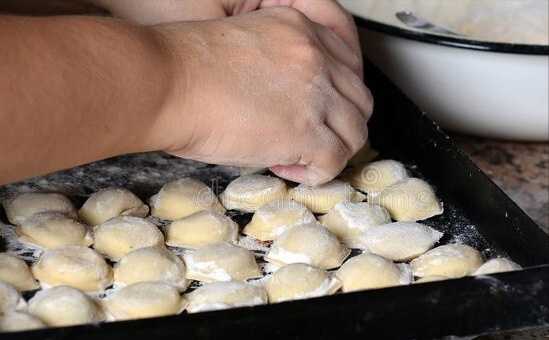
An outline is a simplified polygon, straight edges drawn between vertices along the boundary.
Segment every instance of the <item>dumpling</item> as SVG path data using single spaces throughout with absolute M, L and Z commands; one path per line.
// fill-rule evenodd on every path
M 267 304 L 268 300 L 267 295 L 264 288 L 239 281 L 228 281 L 226 282 L 215 282 L 205 284 L 185 296 L 189 303 L 187 307 L 187 312 L 192 313 L 209 311 L 265 304 Z
M 102 304 L 107 315 L 108 320 L 121 320 L 145 318 L 155 317 L 178 314 L 184 310 L 187 304 L 186 300 L 181 297 L 177 289 L 170 285 L 160 282 L 138 282 L 117 290 L 102 300 Z
M 406 169 L 402 163 L 394 160 L 381 160 L 378 161 L 362 165 L 352 169 L 345 177 L 353 187 L 367 193 L 370 198 L 377 195 L 386 188 L 396 183 L 409 177 Z
M 426 276 L 421 278 L 420 278 L 413 282 L 414 284 L 419 283 L 432 282 L 446 280 L 449 278 L 442 276 Z
M 397 222 L 369 228 L 371 229 L 366 230 L 363 236 L 364 242 L 368 251 L 394 261 L 407 261 L 420 255 L 432 248 L 435 243 L 439 241 L 443 234 L 426 225 L 413 222 Z
M 19 291 L 25 291 L 37 289 L 39 286 L 35 280 L 27 264 L 21 259 L 15 256 L 5 253 L 0 253 L 0 281 L 3 281 L 12 285 Z
M 254 214 L 250 222 L 244 228 L 243 233 L 262 241 L 266 241 L 273 240 L 287 230 L 297 225 L 315 222 L 315 218 L 311 211 L 302 204 L 288 199 L 283 199 L 264 204 Z
M 160 229 L 150 222 L 142 218 L 129 216 L 118 216 L 94 228 L 94 249 L 114 261 L 118 261 L 121 257 L 134 250 L 141 248 L 153 246 L 162 246 L 164 243 L 164 237 Z
M 328 295 L 334 294 L 341 286 L 341 282 L 324 270 L 306 264 L 298 263 L 283 266 L 272 274 L 266 281 L 265 286 L 269 297 L 269 301 L 273 303 L 299 299 L 303 299 Z
M 426 182 L 417 178 L 410 178 L 399 182 L 387 188 L 378 195 L 368 199 L 370 203 L 378 204 L 385 207 L 389 212 L 394 220 L 399 221 L 414 221 L 423 220 L 443 213 L 442 206 L 430 185 Z
M 231 182 L 220 196 L 221 201 L 224 207 L 230 210 L 237 210 L 247 212 L 253 212 L 265 204 L 277 200 L 287 197 L 287 187 L 284 181 L 275 177 L 254 174 L 242 176 L 237 178 Z
M 333 181 L 317 186 L 309 186 L 302 184 L 289 190 L 289 197 L 294 200 L 303 204 L 315 213 L 326 213 L 338 203 L 343 201 L 360 202 L 364 200 L 366 196 L 352 188 L 350 184 L 339 180 L 333 180 Z
M 49 326 L 68 326 L 92 323 L 97 323 L 104 320 L 104 315 L 99 307 L 93 299 L 81 291 L 75 288 L 67 286 L 60 286 L 52 288 L 38 291 L 35 295 L 29 302 L 29 312 L 33 315 L 37 317 Z
M 9 222 L 16 225 L 20 225 L 24 220 L 37 213 L 54 211 L 62 213 L 72 218 L 76 218 L 76 211 L 71 201 L 66 197 L 57 193 L 23 193 L 3 202 L 3 205 Z
M 212 190 L 205 184 L 197 180 L 190 178 L 182 178 L 165 184 L 157 194 L 151 197 L 150 201 L 151 209 L 151 214 L 156 217 L 167 220 L 176 220 L 190 215 L 196 212 L 204 210 L 209 210 L 224 213 L 225 210 Z
M 35 277 L 39 280 L 42 287 L 56 286 L 65 285 L 74 287 L 89 292 L 101 291 L 112 284 L 112 272 L 111 268 L 105 261 L 103 257 L 91 249 L 86 247 L 78 246 L 66 246 L 63 247 L 45 251 L 36 263 L 32 267 L 32 271 Z
M 46 326 L 42 321 L 35 317 L 30 314 L 23 312 L 10 312 L 0 317 L 0 332 L 16 332 L 21 331 L 34 330 L 46 327 Z
M 184 290 L 188 287 L 188 282 L 185 277 L 186 271 L 185 263 L 176 255 L 164 248 L 158 247 L 147 247 L 138 249 L 127 254 L 114 266 L 114 284 L 124 286 L 138 282 L 151 281 L 160 281 L 171 285 L 180 290 Z
M 516 263 L 508 259 L 504 258 L 495 258 L 488 261 L 479 267 L 472 275 L 485 275 L 503 272 L 513 271 L 522 269 L 522 267 Z
M 476 250 L 469 246 L 461 244 L 449 244 L 437 247 L 414 259 L 410 264 L 414 275 L 418 277 L 433 276 L 442 276 L 450 278 L 457 278 L 472 274 L 477 269 L 482 265 L 483 261 L 481 254 Z
M 260 277 L 261 273 L 255 259 L 253 253 L 246 249 L 227 243 L 220 243 L 200 248 L 184 255 L 184 260 L 187 267 L 187 278 L 205 282 L 238 280 L 243 281 L 252 278 Z
M 293 227 L 285 232 L 274 240 L 272 247 L 265 257 L 266 260 L 278 266 L 295 263 L 303 263 L 324 269 L 329 269 L 339 267 L 350 253 L 350 250 L 344 247 L 338 240 L 336 236 L 331 233 L 321 225 L 316 222 Z
M 324 215 L 319 218 L 320 223 L 324 225 L 329 230 L 334 234 L 346 245 L 351 248 L 363 249 L 365 246 L 362 239 L 363 233 L 371 227 L 392 222 L 390 216 L 386 209 L 378 205 L 363 202 L 355 203 L 346 201 L 338 203 Z
M 342 282 L 342 288 L 343 292 L 348 292 L 360 290 L 379 288 L 409 284 L 411 281 L 411 274 L 406 265 L 397 265 L 381 256 L 365 253 L 347 260 L 336 273 L 336 277 Z
M 238 225 L 229 217 L 221 213 L 210 211 L 201 211 L 170 223 L 166 229 L 166 244 L 170 246 L 192 248 L 197 248 L 212 244 L 223 242 L 227 242 L 236 243 L 238 238 Z
M 20 311 L 25 309 L 27 305 L 25 301 L 15 287 L 6 282 L 0 281 L 0 315 L 8 313 L 14 311 Z
M 94 193 L 90 196 L 78 212 L 81 220 L 90 225 L 99 225 L 114 217 L 123 215 L 141 217 L 146 217 L 149 211 L 148 206 L 143 203 L 137 196 L 128 190 L 123 188 L 107 188 Z

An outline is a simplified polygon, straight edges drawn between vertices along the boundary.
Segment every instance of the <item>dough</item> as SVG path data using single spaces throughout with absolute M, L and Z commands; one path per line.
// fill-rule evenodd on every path
M 414 221 L 423 220 L 443 213 L 442 206 L 439 201 L 430 185 L 426 182 L 417 178 L 410 178 L 399 182 L 387 188 L 378 195 L 369 199 L 370 203 L 378 204 L 385 207 L 389 212 L 394 220 L 399 221 Z
M 413 282 L 414 284 L 419 283 L 432 282 L 446 280 L 449 278 L 442 276 L 427 276 L 425 277 L 420 278 Z
M 141 248 L 152 246 L 164 246 L 164 237 L 161 231 L 152 223 L 142 218 L 129 216 L 118 216 L 94 228 L 94 249 L 114 261 L 118 261 L 121 257 L 134 250 Z
M 324 269 L 338 268 L 350 253 L 350 250 L 344 247 L 338 240 L 336 236 L 331 233 L 321 225 L 316 222 L 293 227 L 274 240 L 272 247 L 265 257 L 266 260 L 276 265 L 281 266 L 285 264 L 300 263 L 309 264 Z
M 138 282 L 117 290 L 102 300 L 103 306 L 109 320 L 122 320 L 144 318 L 155 317 L 178 314 L 184 310 L 186 306 L 186 300 L 181 297 L 177 289 L 165 283 L 157 282 Z
M 28 313 L 22 312 L 10 312 L 0 317 L 0 332 L 16 332 L 21 331 L 34 330 L 46 327 L 44 323 L 37 318 Z
M 167 220 L 176 220 L 190 215 L 196 212 L 204 210 L 209 210 L 224 213 L 225 210 L 211 189 L 203 183 L 197 180 L 190 178 L 182 178 L 165 184 L 157 194 L 151 197 L 150 201 L 151 209 L 151 214 L 156 217 Z
M 18 234 L 20 242 L 30 244 L 40 248 L 51 249 L 68 245 L 74 245 L 89 246 L 94 242 L 90 232 L 86 226 L 67 216 L 61 213 L 55 212 L 45 212 L 36 214 L 25 220 L 21 225 L 16 228 L 16 233 Z
M 66 197 L 57 193 L 23 193 L 3 202 L 3 205 L 9 222 L 15 225 L 20 225 L 24 220 L 37 213 L 52 211 L 63 213 L 70 217 L 76 218 L 76 211 L 70 200 Z
M 351 248 L 365 249 L 362 237 L 363 233 L 371 227 L 392 222 L 390 216 L 387 210 L 381 206 L 363 202 L 356 203 L 345 201 L 337 204 L 324 215 L 319 218 L 319 221 L 329 230 L 334 234 L 346 245 Z
M 439 241 L 443 234 L 423 224 L 412 222 L 397 222 L 373 227 L 365 231 L 364 236 L 364 243 L 369 252 L 394 261 L 406 261 L 414 258 L 424 253 L 433 247 L 434 244 Z
M 210 211 L 200 211 L 181 219 L 172 222 L 166 229 L 166 244 L 170 246 L 192 248 L 197 248 L 221 242 L 227 242 L 236 243 L 238 238 L 238 225 L 229 217 L 221 213 Z
M 427 252 L 414 260 L 410 263 L 414 275 L 418 277 L 433 276 L 442 276 L 450 278 L 457 278 L 472 274 L 477 269 L 482 265 L 483 261 L 480 253 L 472 247 L 461 244 L 450 244 L 437 247 Z
M 355 188 L 367 193 L 370 198 L 377 195 L 386 188 L 396 183 L 409 177 L 406 169 L 402 163 L 394 160 L 381 160 L 353 168 L 353 169 L 343 177 Z
M 254 212 L 260 207 L 267 203 L 287 197 L 287 187 L 284 181 L 278 178 L 256 174 L 254 175 L 247 175 L 239 177 L 231 182 L 220 196 L 221 201 L 225 207 L 230 210 L 237 210 L 247 212 Z
M 309 223 L 316 221 L 314 215 L 303 204 L 287 199 L 281 199 L 266 204 L 260 207 L 254 214 L 251 220 L 244 229 L 243 233 L 262 241 L 266 241 L 273 240 L 287 230 L 297 225 Z
M 225 309 L 266 304 L 268 300 L 267 295 L 264 288 L 260 286 L 256 286 L 240 281 L 229 281 L 227 282 L 215 282 L 206 284 L 198 288 L 192 292 L 186 295 L 188 301 L 187 312 L 192 313 Z
M 143 203 L 139 198 L 127 189 L 119 188 L 106 188 L 91 195 L 84 204 L 79 211 L 79 218 L 89 225 L 99 225 L 114 217 L 124 215 L 140 217 L 146 217 L 149 211 L 148 206 Z
M 485 275 L 503 272 L 513 271 L 522 269 L 522 267 L 516 263 L 508 259 L 504 258 L 495 258 L 488 261 L 478 268 L 472 275 Z
M 328 295 L 334 294 L 341 287 L 341 283 L 338 278 L 333 277 L 324 270 L 316 268 L 306 264 L 298 263 L 283 266 L 279 269 L 266 281 L 265 286 L 269 297 L 269 301 L 273 303 L 299 299 L 303 299 Z
M 315 213 L 326 213 L 338 203 L 344 201 L 359 202 L 365 199 L 366 196 L 352 188 L 350 184 L 339 180 L 333 180 L 333 181 L 314 187 L 301 184 L 293 189 L 289 190 L 289 197 L 294 200 L 303 204 Z
M 179 257 L 163 247 L 149 247 L 138 249 L 127 254 L 114 266 L 114 284 L 124 286 L 138 282 L 149 281 L 159 281 L 169 284 L 182 291 L 188 287 L 188 282 L 185 277 L 186 272 L 186 268 L 183 262 Z
M 13 255 L 5 253 L 0 253 L 0 281 L 8 283 L 14 286 L 18 291 L 25 291 L 37 289 L 39 287 L 27 265 L 23 260 Z
M 27 305 L 25 301 L 15 287 L 8 283 L 0 281 L 0 315 L 8 313 L 14 311 L 20 311 L 25 309 Z
M 70 286 L 89 292 L 101 291 L 112 284 L 112 272 L 111 268 L 105 261 L 102 256 L 89 248 L 80 246 L 66 246 L 63 247 L 45 251 L 36 263 L 32 267 L 32 271 L 34 275 L 40 282 L 42 288 L 64 285 Z
M 219 244 L 210 245 L 184 255 L 184 260 L 187 266 L 187 278 L 205 282 L 238 280 L 243 281 L 252 278 L 260 277 L 261 273 L 254 257 L 253 253 L 246 249 L 227 243 L 217 243 Z
M 397 265 L 381 256 L 365 253 L 347 260 L 336 273 L 336 277 L 340 279 L 342 283 L 342 288 L 343 292 L 348 292 L 360 290 L 379 288 L 409 284 L 411 281 L 411 274 L 406 265 Z

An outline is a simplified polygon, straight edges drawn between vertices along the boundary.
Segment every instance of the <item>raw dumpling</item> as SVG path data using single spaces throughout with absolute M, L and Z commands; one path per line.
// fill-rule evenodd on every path
M 166 229 L 166 244 L 170 246 L 192 248 L 197 248 L 212 244 L 223 242 L 227 242 L 236 243 L 238 236 L 238 225 L 229 217 L 221 213 L 210 211 L 200 211 L 181 219 L 172 222 Z
M 29 312 L 36 316 L 49 326 L 68 326 L 92 323 L 96 323 L 104 320 L 104 315 L 94 300 L 81 291 L 75 288 L 67 286 L 59 286 L 52 288 L 39 291 L 29 302 Z
M 30 314 L 23 312 L 10 312 L 0 317 L 0 332 L 14 332 L 39 329 L 47 326 L 42 322 L 42 321 L 35 317 Z
M 243 233 L 262 241 L 266 241 L 273 240 L 287 230 L 297 225 L 315 222 L 315 216 L 303 204 L 287 199 L 283 199 L 268 203 L 260 207 L 254 214 L 251 220 L 244 229 Z
M 326 271 L 306 264 L 298 263 L 283 266 L 269 277 L 265 284 L 266 289 L 269 297 L 269 301 L 273 303 L 299 299 L 303 299 L 328 295 L 334 294 L 341 286 L 341 282 L 337 278 L 333 277 Z
M 141 248 L 153 246 L 162 246 L 164 243 L 164 237 L 161 231 L 152 223 L 142 218 L 129 216 L 118 216 L 94 228 L 94 249 L 114 261 L 118 261 L 121 257 L 134 250 Z
M 204 210 L 209 210 L 224 213 L 225 210 L 211 189 L 203 183 L 197 180 L 190 178 L 185 178 L 170 182 L 164 185 L 159 192 L 150 198 L 151 214 L 156 217 L 167 220 L 176 220 L 190 215 L 196 212 Z
M 344 247 L 338 240 L 336 236 L 331 233 L 321 225 L 316 222 L 293 227 L 275 239 L 271 248 L 265 257 L 266 260 L 278 266 L 295 263 L 303 263 L 324 269 L 329 269 L 339 267 L 350 253 L 350 250 Z
M 102 256 L 89 248 L 80 246 L 67 246 L 45 251 L 36 263 L 32 267 L 32 271 L 35 277 L 39 280 L 42 287 L 66 285 L 74 287 L 85 291 L 94 292 L 103 290 L 112 284 L 112 272 L 111 268 L 105 261 Z
M 365 231 L 363 237 L 366 248 L 369 252 L 394 261 L 407 261 L 420 255 L 432 248 L 435 243 L 439 241 L 443 234 L 423 224 L 412 222 L 396 222 L 392 223 L 373 227 Z
M 414 284 L 417 283 L 433 282 L 438 281 L 446 280 L 449 278 L 442 276 L 428 276 L 420 278 L 413 282 Z
M 72 218 L 76 218 L 76 211 L 71 201 L 66 197 L 57 193 L 23 193 L 3 202 L 3 205 L 9 222 L 16 225 L 20 225 L 24 220 L 37 213 L 44 212 L 49 212 L 53 211 L 63 213 Z
M 284 181 L 278 178 L 255 174 L 257 175 L 247 175 L 239 177 L 231 182 L 220 196 L 221 201 L 225 208 L 232 210 L 232 209 L 247 212 L 253 212 L 265 204 L 277 200 L 287 197 L 287 187 Z
M 0 315 L 8 313 L 14 311 L 20 311 L 26 308 L 27 304 L 26 303 L 16 288 L 6 282 L 0 281 Z
M 406 169 L 402 163 L 394 160 L 381 160 L 353 168 L 345 177 L 353 187 L 367 193 L 370 198 L 377 195 L 386 188 L 400 181 L 409 177 Z
M 171 285 L 180 290 L 186 290 L 188 283 L 185 277 L 186 269 L 182 260 L 176 255 L 164 248 L 158 247 L 147 247 L 138 249 L 127 254 L 114 266 L 114 284 L 124 286 L 138 282 L 151 281 L 160 281 Z
M 355 203 L 346 201 L 336 204 L 333 208 L 329 210 L 327 214 L 320 217 L 319 220 L 324 226 L 334 234 L 346 245 L 351 248 L 364 249 L 365 246 L 362 239 L 363 233 L 369 228 L 379 225 L 392 222 L 390 216 L 386 209 L 378 205 L 363 202 Z
M 141 217 L 147 216 L 149 209 L 138 197 L 127 189 L 119 188 L 108 188 L 99 191 L 91 195 L 86 201 L 79 211 L 79 218 L 89 225 L 99 225 L 112 218 L 123 215 Z
M 240 281 L 229 281 L 227 282 L 218 282 L 208 283 L 198 288 L 185 296 L 189 303 L 187 307 L 187 312 L 192 313 L 233 308 L 266 304 L 268 303 L 267 295 L 264 288 L 260 286 L 256 286 Z
M 315 213 L 326 213 L 338 203 L 343 201 L 360 202 L 364 200 L 366 196 L 352 188 L 350 184 L 339 180 L 333 180 L 333 181 L 317 186 L 309 186 L 302 184 L 290 190 L 289 191 L 289 197 L 294 200 L 303 204 Z
M 407 265 L 397 265 L 381 256 L 365 253 L 347 260 L 336 273 L 336 277 L 342 282 L 342 288 L 343 292 L 348 292 L 360 290 L 379 288 L 409 284 L 411 281 L 411 274 Z
M 139 282 L 122 288 L 113 292 L 113 293 L 102 300 L 102 304 L 109 320 L 122 320 L 155 317 L 178 314 L 184 310 L 186 306 L 186 300 L 180 296 L 178 290 L 170 285 L 159 282 Z
M 485 275 L 503 272 L 513 271 L 522 269 L 522 267 L 516 263 L 508 259 L 504 258 L 495 258 L 488 261 L 478 268 L 472 275 Z
M 205 282 L 238 280 L 242 281 L 252 278 L 260 277 L 261 273 L 254 257 L 253 253 L 246 249 L 227 243 L 221 243 L 210 245 L 184 255 L 184 260 L 187 267 L 187 278 Z
M 399 221 L 416 221 L 426 219 L 436 215 L 442 214 L 443 210 L 439 201 L 430 185 L 426 182 L 417 178 L 410 178 L 399 182 L 387 188 L 378 195 L 368 199 L 370 203 L 378 204 L 385 207 L 389 212 L 394 220 Z
M 481 254 L 476 250 L 469 246 L 461 244 L 451 244 L 439 246 L 433 249 L 413 260 L 410 264 L 414 275 L 418 277 L 433 276 L 442 276 L 450 278 L 457 278 L 472 274 L 477 269 L 482 265 L 483 261 Z
M 19 291 L 25 291 L 37 289 L 39 287 L 25 261 L 15 256 L 5 253 L 0 253 L 0 281 L 3 281 L 12 285 Z

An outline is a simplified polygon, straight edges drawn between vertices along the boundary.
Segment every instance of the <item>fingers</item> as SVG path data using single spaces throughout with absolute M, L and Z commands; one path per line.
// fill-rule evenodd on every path
M 343 96 L 357 107 L 362 115 L 368 121 L 373 111 L 373 98 L 371 93 L 362 80 L 353 72 L 349 68 L 342 64 L 335 62 L 330 66 L 330 76 L 335 87 L 339 92 Z
M 359 79 L 362 79 L 363 74 L 362 69 L 362 61 L 346 43 L 333 31 L 319 24 L 314 24 L 316 29 L 317 35 L 322 44 L 331 55 L 337 60 L 346 66 L 356 74 Z

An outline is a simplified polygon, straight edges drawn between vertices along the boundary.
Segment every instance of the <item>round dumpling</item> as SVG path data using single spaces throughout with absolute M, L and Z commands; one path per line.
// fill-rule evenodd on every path
M 176 255 L 162 247 L 148 247 L 138 249 L 127 254 L 114 266 L 114 284 L 124 286 L 139 282 L 150 281 L 160 281 L 171 285 L 180 290 L 186 290 L 188 283 L 185 277 L 186 272 L 186 268 L 182 260 Z
M 225 282 L 219 282 L 207 283 L 186 295 L 188 301 L 187 312 L 192 313 L 233 308 L 258 305 L 267 304 L 268 300 L 267 295 L 264 288 L 260 286 L 256 286 L 240 281 L 229 281 Z
M 316 213 L 326 213 L 338 203 L 343 201 L 360 202 L 364 200 L 366 196 L 352 188 L 350 184 L 339 180 L 333 180 L 333 181 L 317 186 L 309 186 L 302 184 L 289 190 L 289 197 L 294 200 L 303 204 L 313 212 Z
M 489 260 L 477 269 L 472 275 L 485 275 L 503 272 L 513 271 L 522 269 L 522 267 L 516 263 L 508 259 L 504 258 L 496 258 Z
M 197 248 L 212 244 L 223 242 L 227 242 L 236 243 L 238 238 L 238 225 L 229 217 L 221 213 L 210 211 L 200 211 L 181 219 L 174 221 L 166 227 L 166 244 L 170 246 L 192 248 Z
M 381 160 L 353 168 L 345 177 L 353 187 L 367 193 L 369 197 L 375 196 L 388 187 L 396 183 L 409 177 L 406 169 L 402 163 L 394 160 Z
M 46 327 L 46 326 L 42 321 L 30 314 L 23 312 L 10 312 L 0 317 L 0 332 L 16 332 L 21 331 L 34 330 Z
M 26 303 L 20 294 L 15 287 L 8 283 L 0 281 L 0 315 L 8 313 L 14 311 L 20 311 L 26 308 Z
M 255 174 L 257 175 L 247 175 L 239 177 L 231 182 L 220 196 L 222 204 L 229 210 L 237 210 L 247 212 L 254 212 L 260 207 L 267 203 L 287 197 L 287 187 L 284 181 L 278 178 Z
M 319 221 L 329 230 L 334 234 L 346 245 L 351 248 L 364 249 L 365 246 L 362 239 L 363 232 L 372 227 L 383 224 L 390 223 L 391 219 L 386 209 L 380 206 L 363 202 L 356 203 L 345 201 L 337 204 L 324 215 L 319 218 Z
M 39 291 L 35 295 L 29 302 L 29 312 L 36 316 L 49 326 L 68 326 L 92 323 L 96 323 L 104 320 L 104 315 L 99 307 L 93 299 L 81 291 L 75 288 L 67 286 L 59 286 L 53 288 Z
M 156 217 L 167 220 L 176 220 L 190 215 L 196 212 L 204 210 L 209 210 L 224 213 L 225 210 L 212 190 L 202 182 L 191 178 L 184 178 L 165 184 L 157 194 L 151 197 L 150 201 L 151 209 L 151 214 Z
M 94 292 L 103 290 L 112 284 L 112 270 L 101 255 L 89 248 L 80 246 L 67 246 L 45 251 L 36 263 L 32 267 L 32 271 L 35 277 L 39 280 L 42 287 L 68 285 L 85 291 Z
M 70 217 L 76 218 L 76 211 L 71 201 L 66 197 L 57 193 L 23 193 L 3 202 L 3 205 L 9 222 L 16 225 L 20 225 L 26 219 L 37 213 L 46 212 L 59 212 L 65 214 Z
M 281 199 L 266 204 L 260 207 L 254 214 L 251 220 L 244 229 L 243 233 L 262 241 L 266 241 L 273 240 L 287 230 L 297 225 L 315 222 L 315 218 L 311 211 L 302 204 L 288 199 Z
M 449 278 L 442 276 L 427 276 L 420 278 L 413 282 L 414 284 L 417 283 L 433 282 L 438 281 L 446 280 Z
M 269 277 L 265 284 L 266 289 L 269 297 L 269 301 L 273 303 L 299 299 L 303 299 L 328 295 L 334 294 L 341 287 L 341 283 L 338 278 L 333 277 L 326 271 L 306 264 L 298 263 L 283 266 Z
M 184 260 L 187 266 L 187 278 L 205 282 L 238 280 L 243 281 L 252 278 L 260 277 L 261 273 L 255 259 L 253 253 L 246 249 L 227 243 L 220 243 L 200 248 L 184 255 Z
M 274 240 L 272 247 L 265 257 L 266 260 L 278 266 L 295 263 L 303 263 L 324 269 L 329 269 L 339 267 L 350 253 L 350 250 L 343 246 L 336 237 L 320 224 L 314 222 L 293 227 Z
M 481 254 L 476 250 L 469 246 L 461 244 L 450 244 L 437 247 L 429 251 L 415 259 L 410 263 L 414 275 L 418 277 L 433 276 L 442 276 L 450 278 L 457 278 L 472 274 L 477 269 L 482 265 L 483 261 Z
M 114 261 L 118 261 L 121 257 L 134 250 L 141 248 L 155 246 L 162 246 L 164 243 L 164 237 L 160 229 L 150 222 L 142 218 L 129 216 L 118 216 L 94 228 L 94 249 Z
M 37 289 L 39 287 L 32 274 L 27 264 L 21 259 L 15 256 L 5 253 L 0 253 L 0 281 L 3 281 L 12 285 L 19 291 L 25 291 Z
M 147 216 L 149 209 L 138 197 L 127 189 L 119 188 L 106 188 L 95 193 L 90 196 L 78 212 L 81 220 L 90 225 L 99 225 L 114 217 L 123 215 L 141 217 Z

